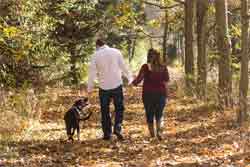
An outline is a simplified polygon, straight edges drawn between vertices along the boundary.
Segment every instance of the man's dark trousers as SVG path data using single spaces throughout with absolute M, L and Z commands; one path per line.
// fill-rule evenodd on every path
M 115 109 L 115 116 L 114 133 L 121 133 L 121 127 L 123 119 L 124 106 L 123 99 L 124 99 L 123 95 L 123 91 L 122 86 L 120 86 L 114 89 L 108 90 L 99 89 L 99 94 L 101 109 L 101 118 L 102 128 L 104 135 L 104 137 L 110 137 L 112 132 L 112 121 L 110 115 L 110 103 L 113 98 L 113 101 Z

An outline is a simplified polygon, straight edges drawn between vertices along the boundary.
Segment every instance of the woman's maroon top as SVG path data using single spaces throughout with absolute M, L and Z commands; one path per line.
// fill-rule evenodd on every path
M 163 68 L 165 69 L 159 72 L 156 72 L 149 70 L 149 68 L 147 64 L 143 64 L 141 68 L 139 74 L 134 80 L 132 83 L 132 84 L 136 86 L 137 85 L 143 80 L 144 80 L 143 85 L 143 90 L 142 94 L 144 95 L 146 93 L 158 93 L 162 95 L 167 96 L 166 88 L 166 84 L 165 83 L 169 81 L 169 74 L 167 68 Z

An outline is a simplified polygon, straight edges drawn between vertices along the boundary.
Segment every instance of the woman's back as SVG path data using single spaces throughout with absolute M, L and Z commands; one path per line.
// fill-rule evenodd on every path
M 169 76 L 167 68 L 163 66 L 162 65 L 161 70 L 155 71 L 152 70 L 148 64 L 144 64 L 141 68 L 140 72 L 138 76 L 134 81 L 133 84 L 135 85 L 139 84 L 142 80 L 144 80 L 143 85 L 143 94 L 148 93 L 155 93 L 159 94 L 166 95 L 166 83 L 169 79 Z

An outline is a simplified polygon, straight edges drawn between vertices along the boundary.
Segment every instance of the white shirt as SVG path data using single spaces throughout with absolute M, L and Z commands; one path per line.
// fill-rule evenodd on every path
M 123 57 L 121 53 L 118 49 L 107 47 L 109 46 L 105 45 L 101 47 L 100 47 L 92 57 L 91 62 L 89 68 L 88 89 L 88 92 L 91 92 L 94 86 L 94 82 L 97 78 L 99 82 L 99 87 L 104 90 L 108 90 L 116 88 L 121 85 L 123 84 L 122 79 L 122 75 L 123 75 L 127 78 L 129 83 L 132 81 L 132 76 L 124 61 Z

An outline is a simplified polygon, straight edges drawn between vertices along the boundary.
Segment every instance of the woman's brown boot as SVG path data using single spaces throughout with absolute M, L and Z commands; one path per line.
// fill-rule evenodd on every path
M 164 139 L 162 137 L 162 125 L 161 121 L 157 121 L 156 124 L 157 134 L 157 138 L 160 140 Z
M 153 123 L 149 123 L 148 125 L 148 129 L 151 137 L 155 137 L 154 126 L 154 124 Z

